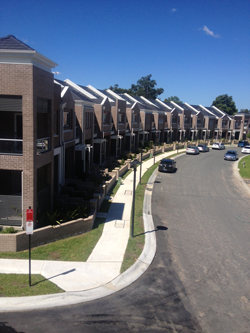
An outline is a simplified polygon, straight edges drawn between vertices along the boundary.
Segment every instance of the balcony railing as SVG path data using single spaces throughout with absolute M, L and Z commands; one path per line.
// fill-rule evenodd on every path
M 50 138 L 48 137 L 44 138 L 37 139 L 36 149 L 37 147 L 37 153 L 40 153 L 50 150 Z
M 23 140 L 21 139 L 6 139 L 0 138 L 0 154 L 22 155 L 23 153 Z

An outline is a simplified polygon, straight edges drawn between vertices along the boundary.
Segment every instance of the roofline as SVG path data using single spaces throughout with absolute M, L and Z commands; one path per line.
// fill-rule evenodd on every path
M 185 102 L 184 104 L 186 105 L 194 111 L 197 112 L 197 115 L 201 112 L 197 110 L 193 107 L 187 103 Z
M 0 49 L 0 63 L 24 64 L 32 64 L 45 70 L 50 72 L 52 68 L 53 68 L 59 65 L 58 64 L 48 58 L 35 50 L 20 50 L 4 49 Z
M 233 119 L 226 113 L 217 108 L 218 107 L 213 106 L 211 106 L 219 112 L 223 114 L 223 115 L 222 119 L 224 116 L 228 116 L 231 121 Z
M 142 99 L 147 103 L 156 107 L 158 106 L 156 105 L 144 97 L 145 96 L 140 96 L 141 100 Z
M 82 88 L 80 87 L 76 84 L 70 80 L 68 79 L 64 80 L 64 82 L 65 82 L 71 86 L 71 87 L 75 89 L 79 92 L 86 96 L 86 97 L 91 99 L 94 100 L 92 99 L 96 99 L 98 98 L 88 92 Z
M 108 98 L 110 102 L 116 102 L 110 98 L 106 95 L 101 92 L 97 89 L 90 85 L 88 85 L 87 88 L 88 88 L 94 92 L 98 95 L 103 98 L 107 98 L 106 97 Z
M 158 99 L 155 100 L 157 101 L 164 106 L 170 110 L 172 110 L 169 106 L 162 101 Z
M 174 102 L 173 101 L 169 101 L 176 107 L 177 107 L 183 111 L 185 110 L 180 106 Z
M 126 93 L 123 94 L 127 96 L 125 97 L 127 97 L 133 101 L 134 102 L 142 104 L 140 102 L 135 99 L 130 95 Z
M 207 109 L 205 109 L 207 108 L 201 105 L 198 105 L 205 110 L 207 112 L 211 114 L 215 117 L 216 117 L 217 120 L 219 118 L 217 116 Z
M 123 99 L 123 98 L 113 91 L 109 89 L 105 90 L 110 94 L 114 96 L 116 98 L 120 100 L 126 101 Z

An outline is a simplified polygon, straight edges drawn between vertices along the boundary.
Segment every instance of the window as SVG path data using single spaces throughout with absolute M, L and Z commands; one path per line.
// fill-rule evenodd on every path
M 163 117 L 159 117 L 159 124 L 163 124 Z
M 176 117 L 172 117 L 172 124 L 176 124 L 177 122 L 177 118 Z
M 190 118 L 189 117 L 185 117 L 184 122 L 184 124 L 189 125 L 190 123 Z
M 63 119 L 64 129 L 69 129 L 71 126 L 71 115 L 70 111 L 64 111 L 63 114 Z
M 48 99 L 37 98 L 37 112 L 40 113 L 50 113 L 51 107 L 51 101 Z
M 137 122 L 138 116 L 137 114 L 133 114 L 133 122 Z
M 124 115 L 120 113 L 119 114 L 119 123 L 123 123 Z
M 109 117 L 108 113 L 104 113 L 103 116 L 103 122 L 104 124 L 108 124 L 109 122 Z
M 203 119 L 199 118 L 197 120 L 197 125 L 201 125 L 202 124 L 202 120 Z
M 59 113 L 59 112 L 57 109 L 54 113 L 54 134 L 57 135 L 59 134 L 59 126 L 58 122 L 59 116 L 58 117 Z

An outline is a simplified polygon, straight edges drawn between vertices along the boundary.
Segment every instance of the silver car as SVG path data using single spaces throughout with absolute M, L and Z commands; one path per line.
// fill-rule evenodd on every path
M 244 147 L 243 147 L 241 151 L 243 153 L 250 154 L 250 146 L 248 145 Z
M 195 155 L 200 153 L 200 152 L 197 146 L 188 146 L 186 149 L 186 154 L 194 154 Z
M 212 149 L 219 149 L 217 150 L 225 149 L 225 148 L 224 144 L 220 143 L 214 143 L 212 147 Z
M 230 150 L 226 152 L 224 156 L 224 160 L 228 160 L 235 161 L 238 159 L 238 154 L 237 152 L 233 150 Z
M 199 151 L 202 152 L 208 152 L 209 151 L 209 147 L 207 147 L 207 146 L 203 144 L 199 144 L 198 147 Z

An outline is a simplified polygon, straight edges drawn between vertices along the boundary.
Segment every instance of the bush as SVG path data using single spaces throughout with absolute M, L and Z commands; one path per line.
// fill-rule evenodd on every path
M 86 218 L 89 214 L 89 208 L 86 206 L 79 206 L 75 209 L 66 206 L 62 209 L 53 211 L 46 211 L 47 218 L 48 224 L 54 226 L 59 223 L 59 225 L 63 223 L 81 218 Z
M 0 233 L 5 234 L 10 234 L 17 233 L 17 230 L 14 229 L 14 227 L 8 227 L 4 229 L 1 229 Z

